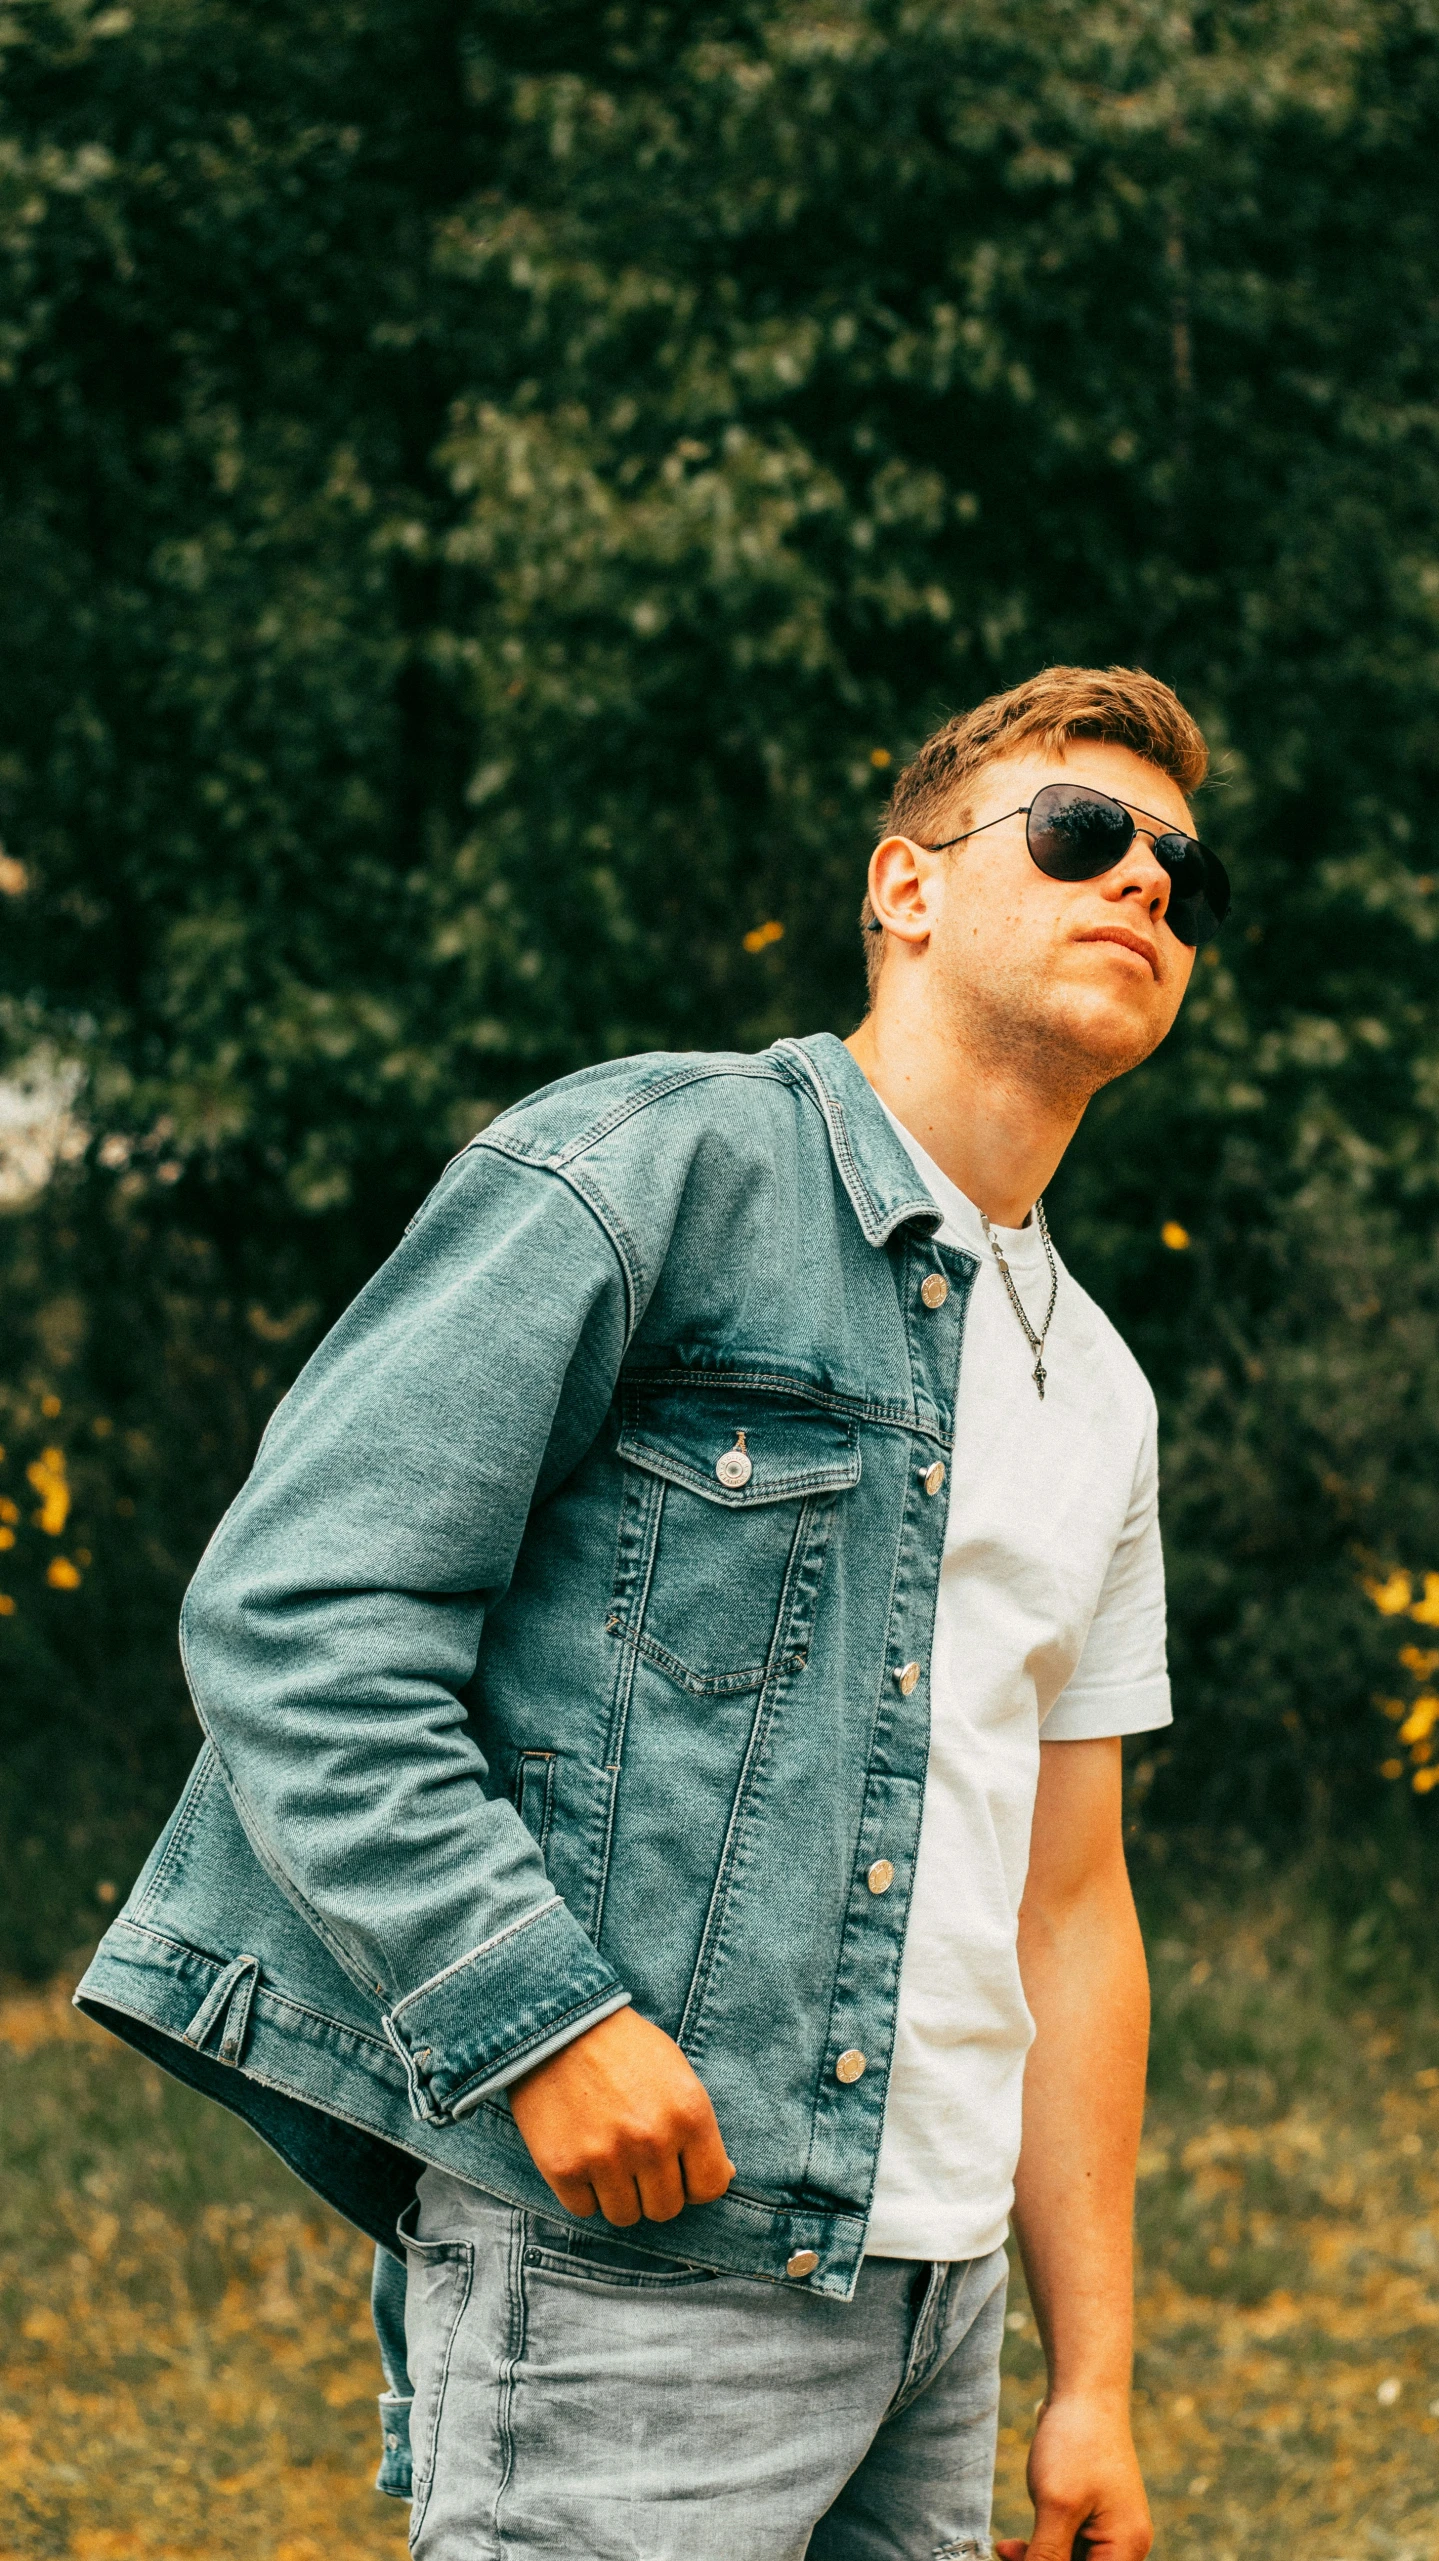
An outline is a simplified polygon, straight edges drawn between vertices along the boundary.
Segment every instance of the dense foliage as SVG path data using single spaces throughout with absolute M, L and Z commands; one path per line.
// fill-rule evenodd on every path
M 1145 663 L 1177 684 L 1217 747 L 1201 824 L 1234 865 L 1239 912 L 1164 1054 L 1097 1104 L 1050 1202 L 1062 1248 L 1134 1341 L 1162 1396 L 1180 1727 L 1140 1773 L 1150 1821 L 1429 1829 L 1426 1727 L 1382 1776 L 1402 1610 L 1375 1611 L 1360 1584 L 1439 1567 L 1439 1038 L 1430 806 L 1439 776 L 1438 21 L 1431 0 L 831 0 L 716 7 L 527 0 L 11 1 L 0 12 L 0 768 L 4 1031 L 12 1070 L 52 1103 L 54 1176 L 0 1220 L 6 1309 L 0 1836 L 20 1855 L 11 1958 L 39 1963 L 86 1928 L 142 1850 L 193 1743 L 170 1634 L 179 1588 L 288 1373 L 393 1237 L 446 1154 L 502 1102 L 591 1058 L 651 1045 L 743 1044 L 856 1017 L 862 864 L 887 773 L 941 713 L 1055 658 Z

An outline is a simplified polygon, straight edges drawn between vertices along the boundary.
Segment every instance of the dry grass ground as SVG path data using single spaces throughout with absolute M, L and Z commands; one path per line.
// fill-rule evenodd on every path
M 1138 2430 L 1166 2561 L 1240 2561 L 1301 2552 L 1307 2561 L 1439 2561 L 1439 2012 L 1416 1999 L 1382 2008 L 1372 1984 L 1356 1993 L 1344 1948 L 1309 1910 L 1274 1900 L 1245 1919 L 1196 1909 L 1153 1945 L 1157 2017 L 1154 2095 L 1143 2163 Z M 404 2509 L 374 2496 L 376 2364 L 365 2305 L 369 2248 L 318 2206 L 240 2129 L 78 2020 L 59 1993 L 14 1995 L 0 2006 L 0 2561 L 327 2561 L 404 2553 Z M 1019 2291 L 1008 2345 L 998 2510 L 1005 2531 L 1024 2530 L 1023 2455 L 1041 2379 L 1038 2347 Z

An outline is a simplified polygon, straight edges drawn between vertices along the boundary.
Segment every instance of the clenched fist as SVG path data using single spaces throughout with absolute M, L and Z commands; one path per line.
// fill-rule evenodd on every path
M 581 2219 L 599 2210 L 613 2225 L 630 2226 L 642 2217 L 670 2221 L 688 2203 L 712 2202 L 726 2191 L 734 2175 L 708 2094 L 676 2044 L 664 2032 L 628 2008 L 614 2013 L 510 2086 L 511 2110 L 534 2162 L 566 2211 Z

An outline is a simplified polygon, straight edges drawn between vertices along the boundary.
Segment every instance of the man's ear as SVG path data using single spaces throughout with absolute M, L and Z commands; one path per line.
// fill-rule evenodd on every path
M 868 874 L 869 898 L 878 922 L 893 938 L 918 950 L 928 939 L 932 922 L 927 896 L 928 879 L 935 857 L 903 835 L 891 834 L 881 841 L 871 857 Z

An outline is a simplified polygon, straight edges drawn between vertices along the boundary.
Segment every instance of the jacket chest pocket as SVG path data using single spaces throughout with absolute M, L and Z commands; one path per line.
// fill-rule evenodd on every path
M 743 1388 L 629 1387 L 625 1388 L 618 1454 L 628 1473 L 622 1512 L 615 1596 L 608 1625 L 679 1685 L 697 1694 L 735 1694 L 761 1687 L 778 1647 L 803 1641 L 814 1606 L 833 1505 L 860 1477 L 857 1424 L 799 1398 Z

